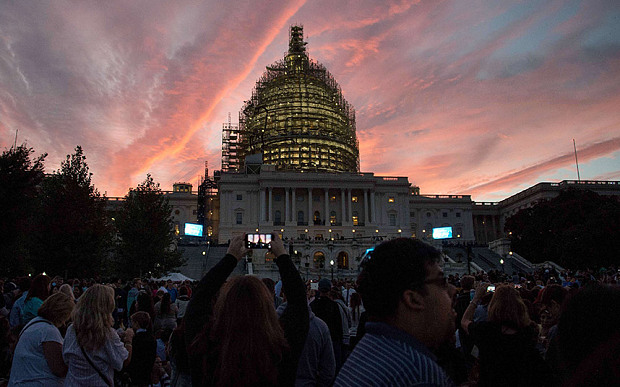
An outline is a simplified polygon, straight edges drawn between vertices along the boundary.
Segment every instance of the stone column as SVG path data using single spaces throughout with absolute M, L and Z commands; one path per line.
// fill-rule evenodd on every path
M 265 199 L 266 201 L 265 194 L 265 190 L 261 188 L 260 191 L 259 202 L 260 200 L 260 212 L 259 221 L 261 221 L 261 222 L 265 220 L 265 215 L 266 211 L 265 206 Z
M 323 217 L 324 223 L 325 225 L 329 225 L 329 190 L 327 187 L 324 191 L 324 196 L 325 204 L 324 202 L 325 213 Z
M 372 222 L 375 224 L 377 224 L 378 223 L 377 218 L 376 211 L 375 196 L 375 192 L 371 190 L 370 195 L 371 215 Z
M 271 222 L 273 221 L 273 203 L 272 199 L 273 193 L 272 194 L 273 188 L 271 187 L 269 188 L 268 189 L 268 221 Z
M 364 219 L 365 225 L 367 225 L 371 222 L 370 221 L 368 217 L 368 191 L 366 188 L 364 191 L 364 200 L 363 204 L 364 208 Z
M 341 189 L 341 222 L 343 226 L 344 226 L 346 218 L 345 205 L 345 190 L 343 189 Z
M 290 188 L 285 188 L 285 218 L 284 223 L 290 221 L 290 213 L 289 192 Z
M 292 211 L 291 216 L 291 221 L 293 221 L 295 225 L 297 221 L 296 206 L 296 189 L 294 188 L 291 189 L 292 193 L 292 200 L 291 207 Z
M 348 191 L 348 201 L 347 199 L 348 205 L 348 214 L 347 223 L 350 224 L 348 223 L 352 224 L 352 191 L 350 188 Z
M 308 225 L 311 225 L 311 223 L 313 220 L 312 201 L 312 188 L 308 188 Z

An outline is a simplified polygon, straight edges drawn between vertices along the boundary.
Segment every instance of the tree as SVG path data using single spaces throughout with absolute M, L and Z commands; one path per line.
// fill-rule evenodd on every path
M 557 198 L 541 202 L 530 208 L 521 210 L 506 221 L 505 229 L 510 235 L 513 250 L 533 262 L 538 263 L 549 260 L 570 268 L 580 268 L 615 265 L 620 264 L 618 253 L 620 249 L 620 203 L 616 197 L 601 196 L 594 192 L 586 190 L 569 189 L 562 191 Z
M 30 158 L 34 150 L 23 145 L 21 145 L 4 151 L 0 157 L 0 236 L 0 263 L 0 272 L 10 277 L 24 274 L 28 269 L 29 245 L 32 216 L 40 184 L 44 177 L 44 160 L 47 154 L 43 154 L 34 160 Z
M 124 276 L 134 276 L 150 274 L 154 276 L 159 276 L 183 265 L 186 261 L 175 247 L 175 236 L 171 212 L 171 206 L 159 187 L 159 183 L 155 183 L 151 175 L 147 174 L 145 181 L 139 184 L 136 188 L 129 191 L 121 208 L 115 218 L 115 222 L 118 235 L 116 265 Z
M 102 274 L 103 264 L 109 255 L 110 249 L 112 226 L 106 211 L 106 201 L 93 186 L 92 179 L 82 148 L 77 146 L 74 154 L 68 155 L 60 169 L 43 180 L 37 220 L 35 251 L 33 263 L 37 270 L 57 274 L 84 277 Z

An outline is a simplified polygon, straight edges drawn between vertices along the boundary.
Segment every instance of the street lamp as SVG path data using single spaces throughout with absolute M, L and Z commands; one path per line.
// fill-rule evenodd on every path
M 330 260 L 331 272 L 331 278 L 333 282 L 334 279 L 334 260 L 332 260 L 334 259 Z
M 500 259 L 500 263 L 502 270 L 503 273 L 505 273 L 504 264 L 504 260 L 502 259 Z

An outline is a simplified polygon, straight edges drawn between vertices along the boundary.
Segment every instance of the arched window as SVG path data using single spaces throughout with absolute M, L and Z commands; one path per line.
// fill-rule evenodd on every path
M 315 211 L 313 217 L 314 224 L 321 224 L 321 220 L 320 213 L 319 211 Z
M 304 221 L 304 212 L 302 211 L 298 211 L 297 215 L 297 219 L 298 223 L 303 223 Z
M 313 260 L 313 266 L 318 269 L 324 267 L 325 260 L 325 256 L 323 252 L 318 251 L 314 253 Z
M 342 251 L 338 254 L 337 259 L 337 264 L 339 269 L 348 269 L 349 267 L 349 258 L 348 254 L 344 251 Z
M 352 221 L 354 226 L 358 226 L 359 224 L 359 216 L 358 211 L 353 211 L 352 216 Z
M 281 222 L 281 211 L 277 210 L 276 209 L 274 216 L 274 221 L 276 224 L 280 224 Z

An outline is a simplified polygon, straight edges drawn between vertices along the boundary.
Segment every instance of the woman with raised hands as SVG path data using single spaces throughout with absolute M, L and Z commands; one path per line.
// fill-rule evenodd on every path
M 275 236 L 271 243 L 271 252 L 278 257 L 274 260 L 279 269 L 284 291 L 288 300 L 288 307 L 279 320 L 273 305 L 273 298 L 261 280 L 253 276 L 238 276 L 223 284 L 247 251 L 243 236 L 236 236 L 231 242 L 226 255 L 203 278 L 195 289 L 185 315 L 185 338 L 188 349 L 193 386 L 294 385 L 299 357 L 303 349 L 309 328 L 309 318 L 305 292 L 305 285 L 279 237 Z

